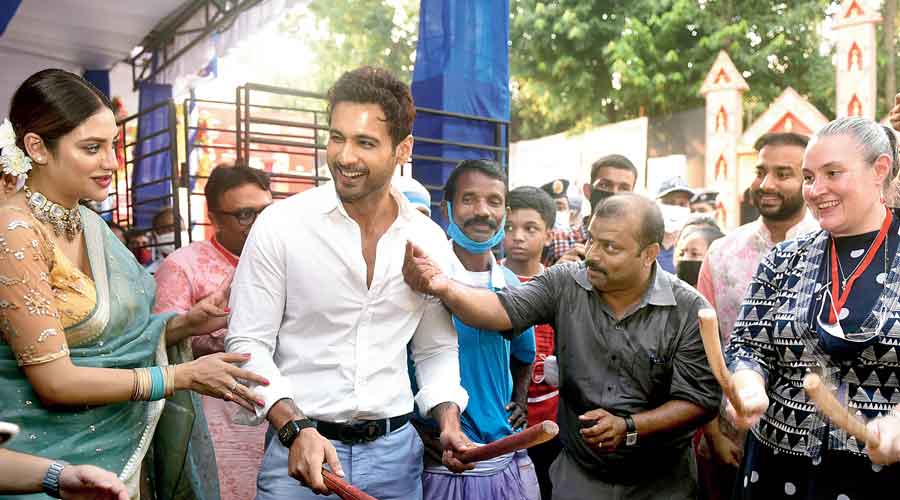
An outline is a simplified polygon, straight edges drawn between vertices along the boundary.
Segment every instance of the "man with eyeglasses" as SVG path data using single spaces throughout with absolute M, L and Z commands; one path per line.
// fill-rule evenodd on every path
M 214 291 L 232 275 L 252 226 L 258 214 L 272 203 L 268 175 L 263 171 L 245 166 L 221 165 L 212 170 L 204 190 L 210 219 L 215 231 L 213 238 L 205 241 L 197 241 L 170 254 L 162 263 L 156 273 L 157 291 L 156 312 L 187 312 L 193 304 Z M 254 427 L 232 424 L 231 419 L 232 409 L 227 402 L 202 396 L 202 404 L 215 450 L 221 498 L 227 500 L 254 498 L 256 494 L 256 475 L 261 461 L 266 430 L 264 426 Z M 210 334 L 189 338 L 194 357 L 224 351 L 225 329 Z

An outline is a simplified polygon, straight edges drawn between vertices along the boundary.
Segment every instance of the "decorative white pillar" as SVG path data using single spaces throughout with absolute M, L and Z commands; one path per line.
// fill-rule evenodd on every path
M 836 73 L 836 106 L 835 113 L 836 117 L 857 116 L 875 119 L 877 104 L 877 62 L 876 27 L 882 20 L 877 9 L 877 2 L 870 0 L 843 0 L 835 16 L 835 22 L 832 28 L 836 38 L 836 52 L 834 61 Z
M 738 150 L 738 143 L 743 131 L 743 94 L 750 88 L 724 49 L 718 55 L 700 90 L 706 101 L 706 132 L 705 187 L 718 190 L 720 199 L 725 209 L 725 226 L 732 228 L 740 223 L 739 202 L 739 179 L 737 154 Z

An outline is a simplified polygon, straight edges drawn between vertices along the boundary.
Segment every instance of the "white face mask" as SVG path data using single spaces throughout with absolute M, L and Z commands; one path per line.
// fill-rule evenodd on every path
M 664 220 L 665 230 L 666 233 L 673 233 L 681 230 L 690 215 L 690 208 L 674 205 L 658 204 Z
M 568 210 L 556 211 L 556 217 L 554 225 L 554 229 L 564 231 L 568 231 L 570 227 L 569 221 L 570 215 Z
M 156 240 L 159 246 L 155 247 L 158 257 L 159 258 L 164 258 L 175 251 L 175 232 L 168 232 L 170 233 L 156 234 Z M 190 243 L 188 231 L 181 231 L 181 246 L 185 246 Z
M 155 249 L 160 258 L 165 257 L 175 251 L 175 236 L 174 232 L 169 232 L 171 233 L 156 234 L 156 241 L 158 244 Z

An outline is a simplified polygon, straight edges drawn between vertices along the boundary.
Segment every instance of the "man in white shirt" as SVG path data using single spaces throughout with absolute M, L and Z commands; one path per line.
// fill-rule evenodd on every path
M 422 499 L 422 442 L 408 421 L 414 402 L 407 371 L 407 343 L 410 347 L 420 389 L 414 398 L 419 410 L 439 422 L 444 463 L 455 472 L 467 469 L 454 455 L 469 445 L 458 420 L 469 399 L 460 382 L 457 337 L 444 306 L 434 299 L 415 292 L 404 283 L 401 272 L 407 240 L 423 245 L 449 267 L 450 253 L 440 228 L 411 205 L 389 182 L 397 165 L 407 162 L 412 150 L 411 128 L 415 112 L 409 88 L 384 70 L 364 67 L 344 74 L 329 92 L 330 127 L 327 160 L 334 182 L 278 202 L 261 214 L 251 232 L 238 265 L 230 298 L 231 315 L 226 343 L 228 351 L 252 354 L 245 367 L 270 379 L 270 386 L 253 388 L 266 404 L 256 411 L 255 420 L 268 419 L 271 428 L 257 483 L 257 500 L 308 499 L 327 492 L 321 473 L 323 464 L 359 488 L 380 499 Z M 301 488 L 294 479 L 311 488 Z

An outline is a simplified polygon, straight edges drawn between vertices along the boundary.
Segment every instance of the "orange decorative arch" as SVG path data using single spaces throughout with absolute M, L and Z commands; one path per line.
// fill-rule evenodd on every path
M 715 165 L 714 178 L 717 180 L 727 178 L 728 172 L 728 166 L 727 161 L 724 157 L 724 154 L 721 154 L 717 161 Z
M 860 5 L 858 4 L 857 0 L 853 0 L 853 1 L 845 13 L 844 18 L 848 18 L 856 16 L 863 16 L 864 12 Z
M 727 112 L 722 105 L 716 115 L 715 128 L 716 133 L 724 132 L 728 132 L 728 116 Z
M 855 66 L 857 70 L 862 70 L 862 52 L 858 44 L 854 42 L 851 47 L 848 53 L 848 65 L 847 67 L 848 71 L 852 71 Z
M 854 94 L 848 105 L 848 116 L 862 116 L 863 112 L 862 111 L 862 104 L 860 100 L 856 94 Z
M 812 131 L 808 126 L 791 112 L 786 112 L 768 132 L 772 133 L 791 132 L 803 135 L 811 135 Z
M 718 73 L 714 81 L 714 84 L 726 83 L 731 83 L 731 79 L 723 67 Z

